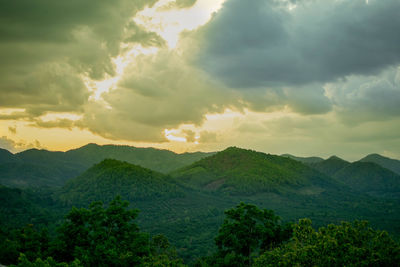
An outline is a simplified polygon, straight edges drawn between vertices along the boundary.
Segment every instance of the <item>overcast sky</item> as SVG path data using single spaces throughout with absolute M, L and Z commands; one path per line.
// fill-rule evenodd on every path
M 90 142 L 151 146 L 178 151 L 210 151 L 236 146 L 277 154 L 289 153 L 301 156 L 338 156 L 355 161 L 371 152 L 400 159 L 400 1 L 396 0 L 196 0 L 68 0 L 0 0 L 0 146 L 15 152 L 34 147 L 55 150 L 68 150 Z

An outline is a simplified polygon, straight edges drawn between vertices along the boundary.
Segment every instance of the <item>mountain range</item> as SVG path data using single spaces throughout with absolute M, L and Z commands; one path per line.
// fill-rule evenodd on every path
M 77 176 L 93 165 L 98 163 L 107 158 L 117 159 L 142 166 L 160 172 L 166 173 L 189 164 L 214 153 L 207 153 L 201 152 L 177 154 L 171 151 L 151 148 L 139 148 L 128 146 L 105 145 L 101 146 L 96 144 L 89 144 L 82 147 L 64 152 L 58 152 L 34 149 L 30 149 L 19 153 L 13 154 L 6 150 L 0 148 L 0 184 L 12 187 L 26 188 L 29 187 L 60 187 L 64 185 L 67 180 Z
M 242 201 L 277 211 L 287 221 L 294 221 L 304 217 L 311 218 L 316 226 L 320 226 L 345 220 L 368 219 L 374 227 L 387 230 L 400 237 L 399 175 L 377 163 L 361 161 L 351 163 L 334 156 L 327 159 L 318 158 L 306 159 L 286 155 L 280 156 L 234 147 L 215 153 L 195 153 L 177 154 L 169 151 L 121 146 L 101 146 L 90 144 L 81 148 L 64 152 L 53 152 L 42 150 L 30 150 L 15 154 L 0 150 L 0 185 L 1 209 L 2 215 L 0 225 L 5 229 L 26 223 L 55 224 L 71 206 L 86 207 L 93 201 L 109 202 L 118 194 L 141 211 L 138 219 L 141 227 L 152 234 L 165 234 L 177 248 L 180 255 L 186 260 L 191 260 L 198 255 L 207 255 L 212 249 L 213 240 L 224 217 L 224 211 Z M 372 157 L 396 166 L 396 160 L 386 161 L 384 157 Z

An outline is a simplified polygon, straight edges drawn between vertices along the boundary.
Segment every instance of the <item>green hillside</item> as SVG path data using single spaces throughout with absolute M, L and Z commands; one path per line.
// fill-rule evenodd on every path
M 378 154 L 371 154 L 365 157 L 360 160 L 362 162 L 372 162 L 380 165 L 385 168 L 390 170 L 400 175 L 400 160 L 393 159 L 382 156 Z
M 67 205 L 86 205 L 93 201 L 102 201 L 107 203 L 113 199 L 116 195 L 120 195 L 126 199 L 131 201 L 161 198 L 180 197 L 184 195 L 183 191 L 168 177 L 160 173 L 135 165 L 129 163 L 111 159 L 106 159 L 92 167 L 79 176 L 68 181 L 61 189 L 59 195 L 60 200 Z
M 380 166 L 380 165 L 370 162 L 354 162 L 335 173 L 334 177 L 341 181 L 355 190 L 367 193 L 378 196 L 389 196 L 399 198 L 400 196 L 400 176 L 393 172 Z
M 331 156 L 331 157 L 321 162 L 308 164 L 308 165 L 317 170 L 329 176 L 334 176 L 336 172 L 340 171 L 340 170 L 349 165 L 351 163 L 340 158 L 335 156 Z
M 335 185 L 334 181 L 326 176 L 297 161 L 287 158 L 234 147 L 231 147 L 214 155 L 203 159 L 171 174 L 178 180 L 193 187 L 211 191 L 227 192 L 233 194 L 251 194 L 259 192 L 278 192 L 297 189 L 306 186 L 314 186 Z

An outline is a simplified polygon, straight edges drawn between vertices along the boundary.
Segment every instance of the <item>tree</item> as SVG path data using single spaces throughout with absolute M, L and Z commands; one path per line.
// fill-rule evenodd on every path
M 171 246 L 168 240 L 165 236 L 161 234 L 162 235 L 157 235 L 152 237 L 150 244 L 151 255 L 145 259 L 143 267 L 184 267 L 182 259 L 178 258 L 175 248 Z
M 79 259 L 84 266 L 134 266 L 142 263 L 143 257 L 149 255 L 149 248 L 148 235 L 140 232 L 138 227 L 135 222 L 138 212 L 137 210 L 128 209 L 129 203 L 121 200 L 120 196 L 117 196 L 106 209 L 101 202 L 95 202 L 91 204 L 89 209 L 79 209 L 73 208 L 66 217 L 66 220 L 59 230 L 58 242 L 56 244 L 54 255 L 58 255 L 56 260 L 70 262 L 75 259 Z
M 258 253 L 274 247 L 290 237 L 292 228 L 288 225 L 282 226 L 280 223 L 280 218 L 274 214 L 274 212 L 266 209 L 260 210 L 254 205 L 241 203 L 234 208 L 225 211 L 226 217 L 215 240 L 218 250 L 212 261 L 212 265 L 229 266 L 250 266 L 252 259 Z
M 294 235 L 292 241 L 271 251 L 267 251 L 255 261 L 255 266 L 399 266 L 400 258 L 400 245 L 393 241 L 385 231 L 378 231 L 371 229 L 366 221 L 356 221 L 352 223 L 344 222 L 339 225 L 335 225 L 331 224 L 316 231 L 312 228 L 311 219 L 302 219 L 294 228 Z

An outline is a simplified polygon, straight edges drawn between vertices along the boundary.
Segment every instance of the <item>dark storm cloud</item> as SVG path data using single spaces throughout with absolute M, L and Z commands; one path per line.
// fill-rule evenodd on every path
M 202 36 L 203 47 L 197 56 L 197 62 L 203 69 L 220 78 L 230 86 L 240 88 L 268 86 L 301 85 L 317 82 L 329 82 L 353 74 L 375 74 L 387 67 L 400 63 L 400 0 L 370 0 L 368 5 L 365 0 L 343 1 L 328 1 L 316 0 L 290 1 L 298 6 L 290 11 L 287 7 L 289 1 L 267 0 L 242 1 L 238 0 L 228 0 L 223 7 L 205 27 L 198 32 Z
M 390 68 L 386 70 L 378 76 L 351 76 L 344 82 L 339 82 L 328 86 L 328 93 L 330 94 L 339 118 L 346 123 L 352 125 L 368 121 L 383 121 L 392 119 L 400 116 L 400 67 L 395 68 Z
M 16 1 L 6 0 L 0 0 L 0 107 L 24 108 L 31 118 L 49 112 L 82 112 L 82 106 L 88 101 L 89 93 L 81 76 L 88 76 L 93 79 L 102 79 L 107 75 L 111 76 L 115 74 L 112 58 L 120 54 L 120 43 L 137 43 L 146 46 L 158 46 L 163 45 L 163 41 L 158 35 L 144 30 L 132 22 L 132 17 L 146 6 L 154 4 L 157 0 L 118 0 L 114 1 L 104 0 L 71 0 L 67 1 L 55 0 L 20 0 Z

